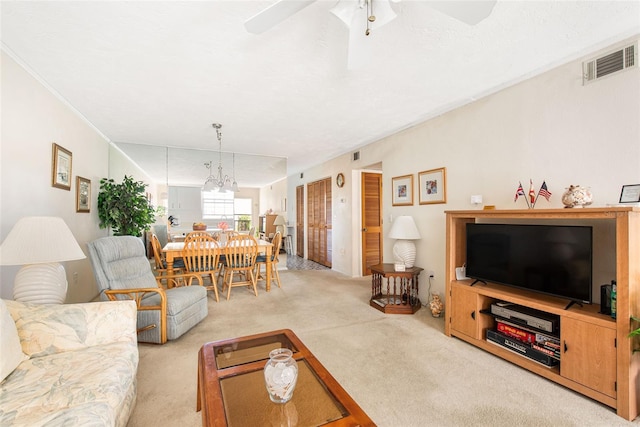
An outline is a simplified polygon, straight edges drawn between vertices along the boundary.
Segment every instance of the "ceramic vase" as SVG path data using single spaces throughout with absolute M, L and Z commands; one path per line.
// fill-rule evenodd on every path
M 566 208 L 581 207 L 587 206 L 591 204 L 593 200 L 593 198 L 589 188 L 587 187 L 582 187 L 579 185 L 570 185 L 562 195 L 562 202 Z
M 439 317 L 441 316 L 444 309 L 444 305 L 439 295 L 435 294 L 432 294 L 430 303 L 429 304 L 430 309 L 433 317 Z
M 283 348 L 279 348 L 271 351 L 269 355 L 270 359 L 266 364 L 264 370 L 265 384 L 271 401 L 275 403 L 286 403 L 291 399 L 296 385 L 298 374 L 298 369 L 296 361 L 292 357 L 293 354 L 291 350 Z

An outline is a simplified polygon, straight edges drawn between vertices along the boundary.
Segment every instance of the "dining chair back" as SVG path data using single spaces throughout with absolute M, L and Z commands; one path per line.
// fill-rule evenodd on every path
M 205 285 L 205 289 L 213 291 L 217 302 L 219 301 L 219 297 L 217 285 L 217 276 L 220 270 L 219 262 L 220 250 L 218 242 L 208 233 L 189 233 L 184 243 L 183 256 L 186 272 L 198 274 L 203 277 L 208 276 L 211 281 L 211 285 Z
M 271 275 L 271 280 L 275 280 L 278 286 L 281 287 L 281 283 L 279 273 L 277 267 L 279 260 L 279 254 L 283 239 L 282 235 L 278 230 L 275 234 L 272 240 L 273 247 L 271 257 L 271 266 L 269 271 L 267 271 L 266 263 L 267 261 L 267 255 L 258 255 L 256 259 L 256 266 L 255 270 L 256 280 L 265 279 L 267 278 L 261 275 L 261 269 L 263 265 L 265 268 L 265 275 Z
M 154 258 L 154 268 L 157 278 L 161 281 L 166 281 L 167 288 L 169 288 L 180 285 L 182 281 L 182 277 L 168 279 L 167 277 L 168 273 L 166 261 L 159 238 L 154 234 L 151 235 L 151 240 Z M 182 259 L 179 258 L 174 260 L 173 267 L 174 274 L 181 274 L 184 270 L 184 263 Z
M 210 236 L 212 235 L 208 232 L 206 231 L 192 231 L 188 233 L 187 234 L 185 238 L 185 243 L 188 238 L 195 238 L 199 236 Z
M 258 244 L 255 238 L 251 236 L 242 234 L 238 234 L 227 241 L 224 251 L 225 255 L 224 278 L 224 282 L 223 286 L 228 287 L 227 296 L 227 301 L 230 297 L 231 288 L 239 286 L 252 286 L 255 295 L 257 295 L 256 279 L 254 273 L 255 266 L 258 250 Z M 245 279 L 234 282 L 234 276 L 237 272 L 239 276 Z

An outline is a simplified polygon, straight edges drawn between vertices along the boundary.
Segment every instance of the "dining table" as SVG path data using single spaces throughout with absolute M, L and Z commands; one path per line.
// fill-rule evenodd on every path
M 183 240 L 182 242 L 169 242 L 164 246 L 162 250 L 165 255 L 165 259 L 167 264 L 167 275 L 173 275 L 173 266 L 175 258 L 181 258 L 185 255 L 183 254 L 185 243 Z M 271 271 L 273 244 L 267 240 L 257 239 L 258 247 L 258 251 L 265 254 L 266 258 L 266 271 Z M 266 291 L 269 292 L 271 287 L 271 274 L 265 274 L 266 286 Z M 226 242 L 222 243 L 218 242 L 220 244 L 217 247 L 220 252 L 220 256 L 224 254 L 224 249 Z

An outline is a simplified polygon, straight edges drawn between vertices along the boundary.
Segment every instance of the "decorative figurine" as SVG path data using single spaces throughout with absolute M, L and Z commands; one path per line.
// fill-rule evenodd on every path
M 440 317 L 444 308 L 444 305 L 439 295 L 435 294 L 431 294 L 431 300 L 429 304 L 430 309 L 433 317 Z
M 591 204 L 593 200 L 593 197 L 588 187 L 582 187 L 579 185 L 570 185 L 562 196 L 562 202 L 566 208 L 583 207 Z

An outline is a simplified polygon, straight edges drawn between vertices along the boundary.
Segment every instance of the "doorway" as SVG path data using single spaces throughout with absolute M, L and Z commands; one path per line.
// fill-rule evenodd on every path
M 383 245 L 383 225 L 382 202 L 382 173 L 362 172 L 361 177 L 361 236 L 362 272 L 363 276 L 371 275 L 371 271 L 370 267 L 382 263 Z

